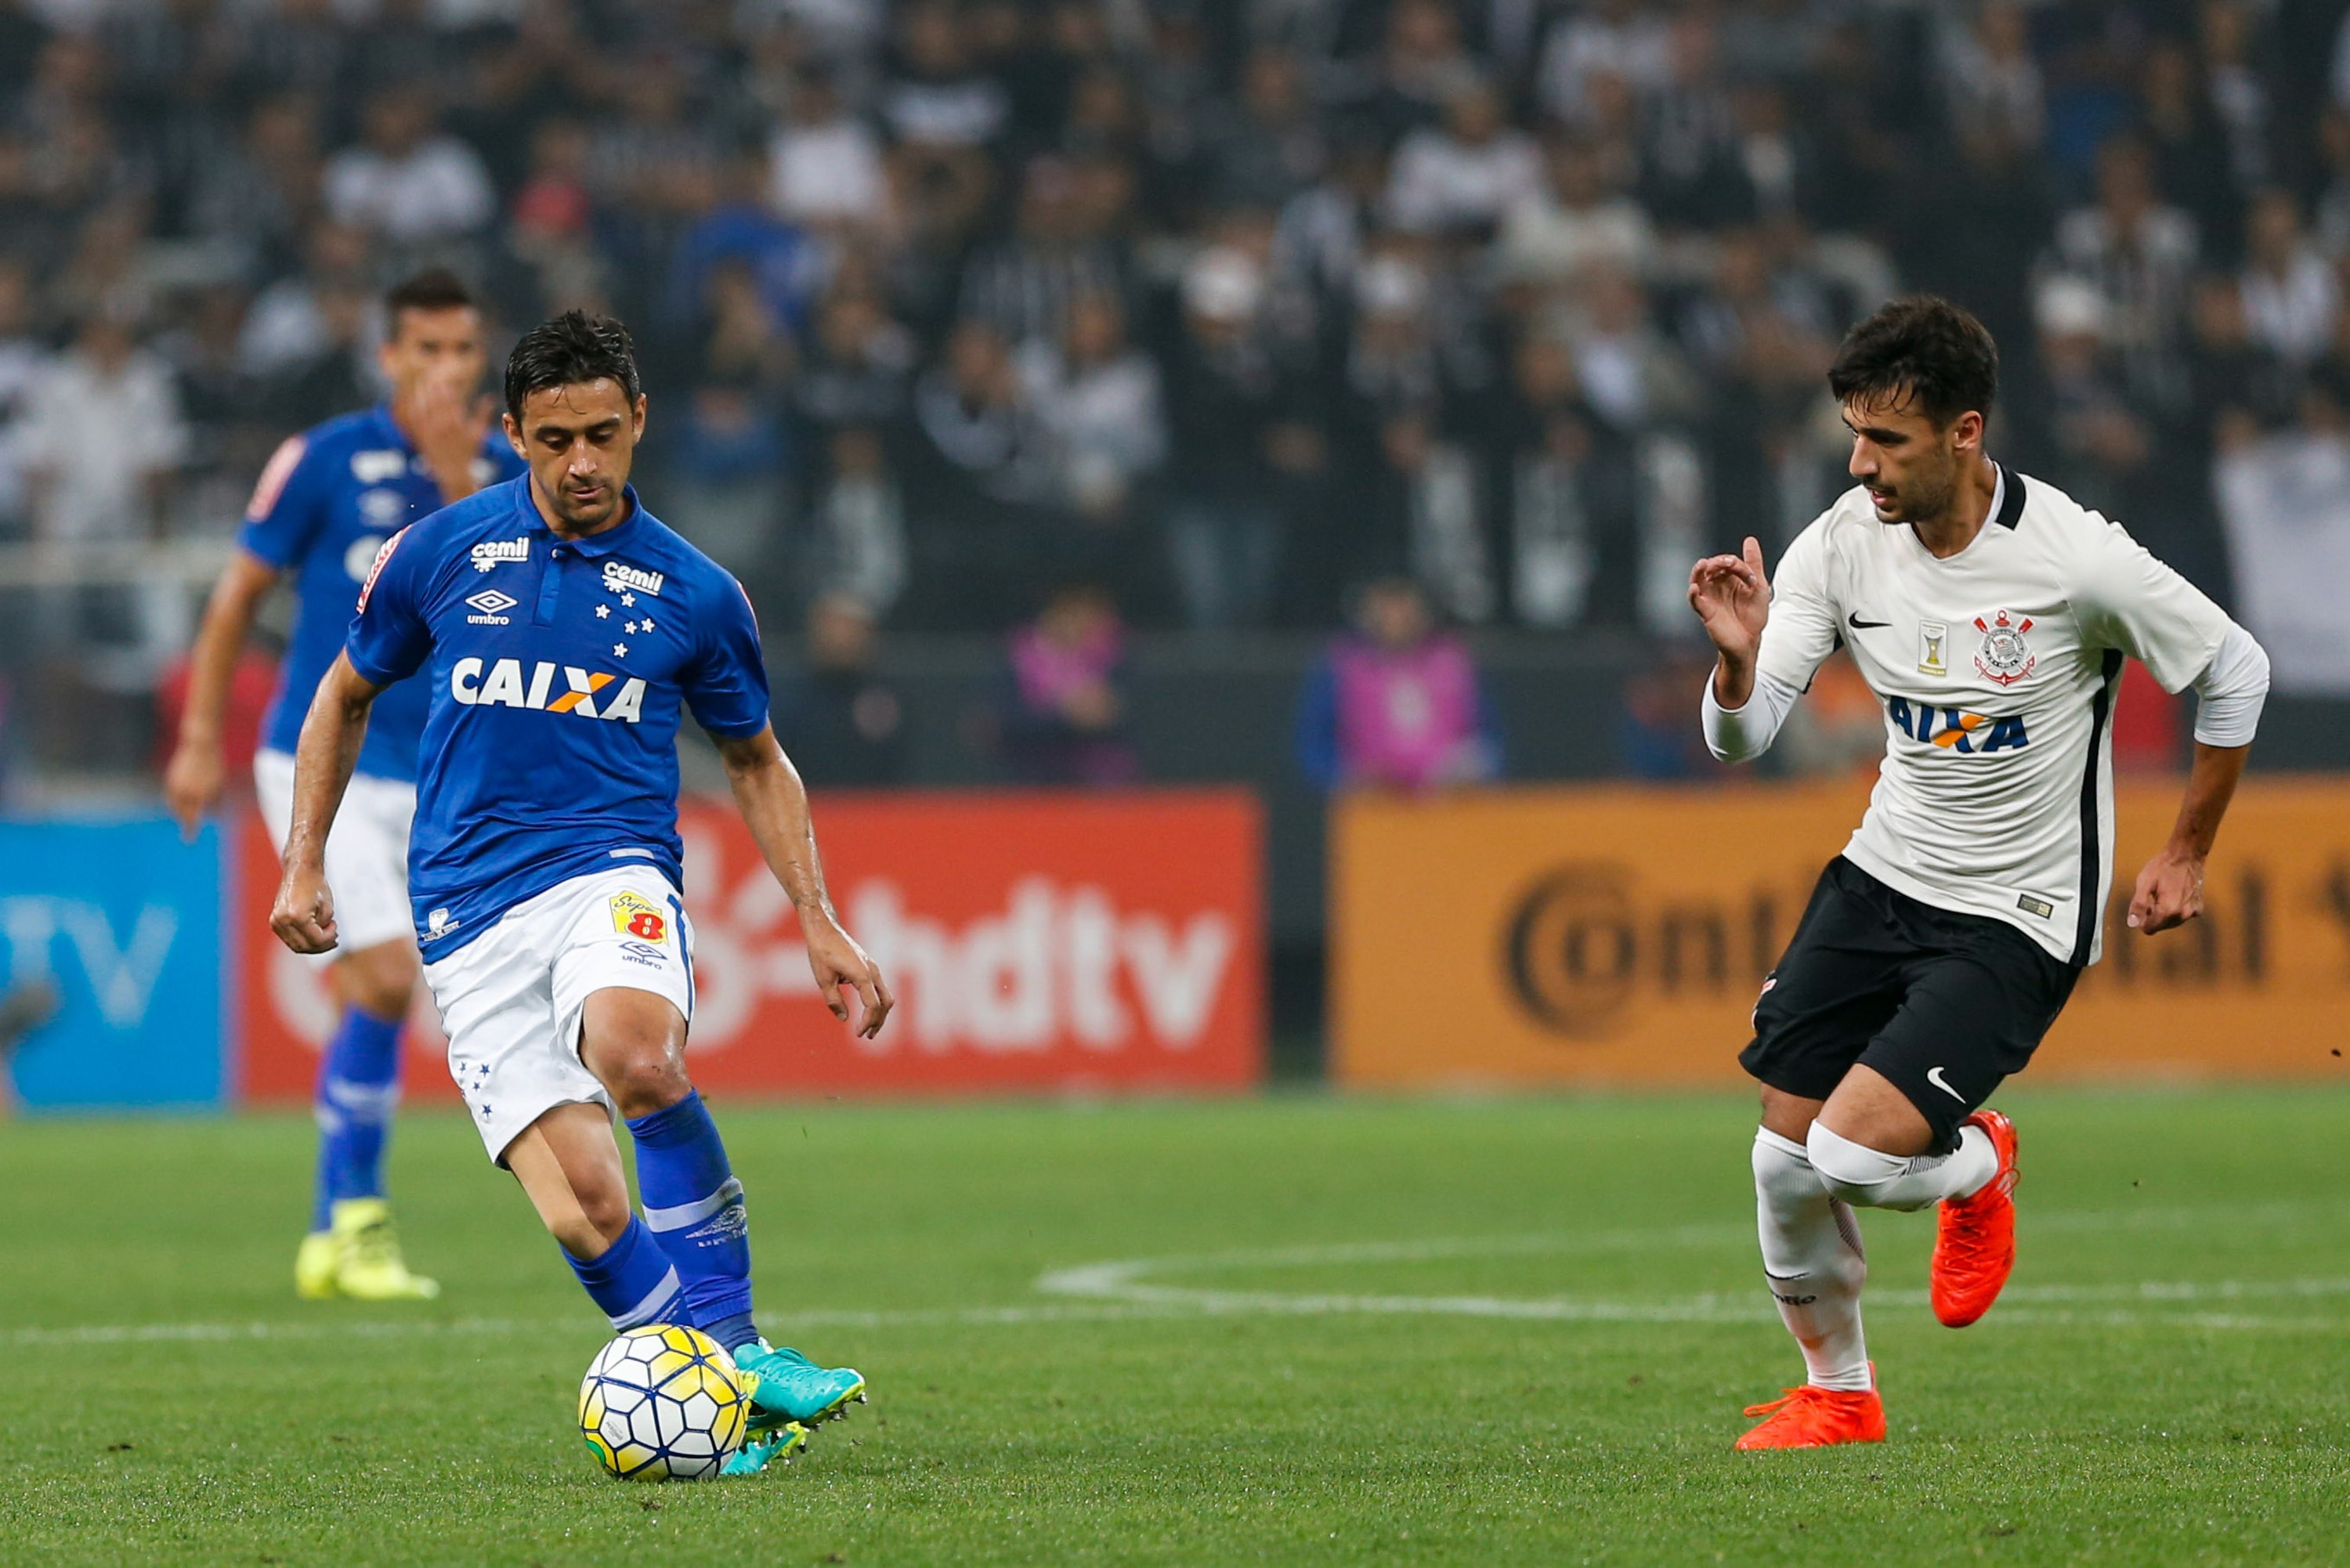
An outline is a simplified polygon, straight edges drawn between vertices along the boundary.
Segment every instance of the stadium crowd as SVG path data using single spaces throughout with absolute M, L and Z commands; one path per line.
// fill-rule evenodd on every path
M 2340 0 L 2099 0 L 1933 5 L 1888 0 L 0 0 L 0 537 L 93 542 L 226 533 L 270 448 L 290 430 L 369 400 L 380 289 L 415 266 L 445 263 L 476 284 L 508 332 L 573 303 L 617 312 L 634 327 L 654 401 L 646 490 L 657 507 L 746 580 L 775 631 L 820 603 L 895 629 L 998 631 L 1082 579 L 1117 626 L 1330 628 L 1363 581 L 1408 575 L 1448 623 L 1685 633 L 1688 562 L 1748 532 L 1775 548 L 1841 488 L 1845 440 L 1821 377 L 1843 327 L 1898 289 L 1945 291 L 1984 317 L 2010 360 L 1996 451 L 2108 512 L 2226 601 L 2233 563 L 2287 597 L 2314 591 L 2262 531 L 2287 474 L 2314 494 L 2344 473 L 2350 375 L 2341 266 L 2350 249 L 2350 45 Z M 184 608 L 138 593 L 112 609 L 45 612 L 103 683 L 148 681 L 189 629 Z

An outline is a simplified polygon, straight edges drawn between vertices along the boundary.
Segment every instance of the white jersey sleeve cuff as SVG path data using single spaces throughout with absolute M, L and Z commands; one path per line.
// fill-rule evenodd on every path
M 1765 753 L 1802 691 L 1778 677 L 1758 671 L 1748 700 L 1739 710 L 1723 709 L 1716 695 L 1711 674 L 1706 679 L 1701 706 L 1701 720 L 1708 748 L 1715 758 L 1729 763 L 1747 760 Z
M 2256 640 L 2243 628 L 2231 622 L 2209 664 L 2193 683 L 2199 700 L 2194 738 L 2202 744 L 2233 748 L 2252 742 L 2270 683 L 2270 662 Z

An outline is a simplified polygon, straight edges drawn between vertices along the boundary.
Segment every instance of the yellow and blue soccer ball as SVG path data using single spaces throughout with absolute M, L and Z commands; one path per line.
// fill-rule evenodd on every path
M 588 1368 L 579 1395 L 578 1419 L 585 1441 L 606 1473 L 621 1480 L 696 1480 L 714 1478 L 743 1442 L 751 1405 L 740 1373 L 720 1345 L 692 1327 L 656 1324 L 624 1332 L 604 1347 Z

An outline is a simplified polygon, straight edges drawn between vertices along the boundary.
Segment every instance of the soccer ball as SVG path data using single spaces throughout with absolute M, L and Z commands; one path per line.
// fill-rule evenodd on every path
M 712 1340 L 690 1326 L 655 1324 L 624 1332 L 602 1349 L 588 1370 L 579 1396 L 578 1420 L 585 1441 L 606 1473 L 621 1480 L 698 1480 L 714 1477 L 743 1441 L 751 1405 L 733 1360 Z

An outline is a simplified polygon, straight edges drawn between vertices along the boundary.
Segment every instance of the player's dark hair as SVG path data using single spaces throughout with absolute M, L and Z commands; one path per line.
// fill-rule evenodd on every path
M 511 353 L 504 372 L 504 391 L 507 410 L 519 421 L 525 400 L 532 392 L 608 379 L 619 384 L 631 407 L 640 394 L 641 384 L 632 342 L 625 327 L 618 319 L 572 309 L 546 321 L 522 336 Z
M 409 310 L 434 311 L 456 308 L 479 308 L 479 304 L 472 290 L 454 272 L 444 266 L 432 266 L 412 275 L 388 290 L 383 299 L 388 319 L 396 337 L 400 313 Z
M 1894 300 L 1847 332 L 1828 373 L 1830 389 L 1840 401 L 1888 402 L 1897 408 L 1911 404 L 1939 428 L 1969 410 L 1989 414 L 1997 392 L 1999 353 L 1991 335 L 1972 314 L 1944 299 L 1930 296 L 1914 296 Z

